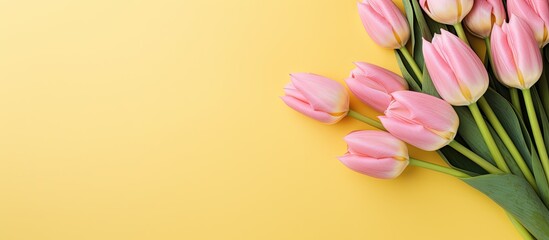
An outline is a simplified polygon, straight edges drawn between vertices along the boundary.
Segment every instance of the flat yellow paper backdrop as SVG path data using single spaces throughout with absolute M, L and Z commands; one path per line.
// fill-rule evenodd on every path
M 349 118 L 336 126 L 326 126 L 308 119 L 286 107 L 279 98 L 291 72 L 310 71 L 342 81 L 353 67 L 352 61 L 367 61 L 398 71 L 392 52 L 376 46 L 364 32 L 357 13 L 355 0 L 200 1 L 182 0 L 104 0 L 84 1 L 62 0 L 1 0 L 0 9 L 0 239 L 10 240 L 229 239 L 239 240 L 277 239 L 519 239 L 517 234 L 501 209 L 481 194 L 457 180 L 425 170 L 410 168 L 396 181 L 383 181 L 360 175 L 345 168 L 336 158 L 347 150 L 342 138 L 351 130 L 370 128 Z M 414 156 L 442 164 L 435 155 L 412 150 Z M 353 99 L 352 106 L 372 117 L 377 114 Z

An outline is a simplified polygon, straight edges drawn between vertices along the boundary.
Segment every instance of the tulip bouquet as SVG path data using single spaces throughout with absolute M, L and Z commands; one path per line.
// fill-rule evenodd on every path
M 344 138 L 349 149 L 339 160 L 350 169 L 377 178 L 390 179 L 398 177 L 407 166 L 422 167 L 456 177 L 485 194 L 505 209 L 516 228 L 525 239 L 549 239 L 549 87 L 549 47 L 543 47 L 549 43 L 549 0 L 403 0 L 405 14 L 390 0 L 364 0 L 358 3 L 358 11 L 367 34 L 381 47 L 393 49 L 401 71 L 401 76 L 373 64 L 357 62 L 356 67 L 345 81 L 349 89 L 360 101 L 382 114 L 375 120 L 350 109 L 349 94 L 342 84 L 322 76 L 306 73 L 291 74 L 291 81 L 284 89 L 283 101 L 293 109 L 326 124 L 333 124 L 348 116 L 380 129 L 352 132 Z M 409 156 L 406 143 L 427 151 L 436 151 L 450 167 L 433 164 Z M 484 61 L 470 48 L 465 28 L 473 36 L 482 39 L 486 46 Z

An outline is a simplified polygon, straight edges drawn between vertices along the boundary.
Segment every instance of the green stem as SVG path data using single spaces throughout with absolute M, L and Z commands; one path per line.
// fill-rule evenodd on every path
M 381 130 L 385 130 L 385 129 L 381 123 L 375 120 L 365 116 L 353 110 L 349 110 L 348 115 L 349 116 L 354 118 L 360 121 L 370 125 Z
M 399 50 L 404 56 L 408 63 L 411 67 L 415 75 L 418 79 L 421 84 L 423 80 L 423 75 L 422 71 L 419 67 L 414 59 L 408 50 L 405 46 L 404 46 L 399 49 Z
M 529 119 L 534 138 L 543 168 L 546 175 L 549 180 L 549 158 L 538 121 L 535 110 L 530 89 L 524 89 L 522 91 Z
M 517 89 L 513 88 L 510 88 L 510 92 L 512 105 L 513 105 L 521 117 L 523 116 L 522 109 L 521 107 L 519 94 Z
M 468 106 L 472 114 L 484 140 L 489 149 L 489 150 L 497 165 L 499 169 L 503 170 L 504 172 L 509 173 L 510 171 L 501 153 L 498 148 L 494 139 L 490 132 L 490 131 L 476 103 L 474 103 Z
M 534 176 L 533 175 L 521 154 L 503 126 L 492 109 L 487 100 L 483 97 L 481 97 L 478 102 L 485 115 L 490 123 L 494 128 L 496 132 L 503 142 L 509 151 L 525 177 L 535 190 L 538 191 Z
M 469 43 L 464 30 L 462 25 L 461 22 L 459 22 L 453 25 L 453 26 L 455 29 L 460 39 L 462 39 L 468 46 L 469 44 Z
M 506 212 L 511 221 L 515 228 L 517 230 L 524 240 L 535 240 L 535 239 L 523 225 L 512 215 L 508 212 Z
M 477 164 L 488 172 L 494 174 L 498 174 L 503 173 L 501 170 L 494 166 L 489 162 L 469 149 L 464 146 L 455 140 L 451 142 L 448 145 L 468 158 Z
M 490 37 L 487 37 L 483 40 L 485 40 L 486 52 L 485 60 L 486 59 L 488 59 L 486 60 L 490 62 L 488 63 L 492 66 L 493 63 L 491 53 L 491 44 Z
M 427 169 L 447 174 L 456 177 L 461 178 L 465 178 L 470 177 L 469 175 L 460 171 L 450 168 L 431 163 L 416 159 L 410 157 L 409 162 L 410 160 L 410 165 Z

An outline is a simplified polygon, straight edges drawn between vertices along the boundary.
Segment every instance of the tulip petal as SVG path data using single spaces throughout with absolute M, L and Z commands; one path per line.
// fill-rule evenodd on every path
M 544 46 L 547 42 L 549 38 L 547 35 L 547 31 L 549 23 L 549 3 L 544 0 L 540 1 L 522 0 L 509 0 L 507 4 L 509 15 L 515 15 L 519 17 L 525 21 L 529 25 L 535 36 L 539 47 Z
M 402 90 L 407 90 L 408 86 L 407 82 L 402 77 L 398 75 L 393 72 L 381 67 L 372 64 L 361 62 L 355 62 L 355 64 L 361 71 L 362 75 L 366 77 L 375 81 L 384 87 L 388 92 L 392 92 Z
M 399 176 L 407 166 L 409 163 L 409 161 L 402 161 L 396 160 L 392 158 L 386 158 L 378 159 L 358 156 L 351 154 L 346 154 L 338 159 L 346 166 L 351 169 L 355 171 L 372 177 L 384 179 L 393 179 Z
M 391 96 L 383 90 L 383 88 L 376 83 L 373 83 L 363 78 L 349 78 L 345 80 L 350 90 L 360 101 L 376 110 L 380 112 L 384 112 L 387 108 L 392 100 Z
M 295 88 L 306 98 L 308 102 L 315 110 L 332 113 L 346 113 L 349 108 L 349 96 L 343 85 L 335 81 L 325 77 L 314 74 L 304 73 L 295 73 L 291 75 L 291 80 Z
M 494 69 L 498 79 L 504 84 L 510 87 L 520 88 L 521 86 L 518 81 L 518 74 L 513 54 L 507 40 L 507 35 L 500 26 L 495 25 L 492 32 L 491 37 L 491 50 Z
M 390 117 L 394 113 L 402 113 L 395 111 L 399 109 L 406 109 L 410 114 L 404 118 L 410 119 L 421 124 L 427 128 L 438 131 L 447 131 L 452 128 L 452 132 L 457 132 L 457 128 L 459 124 L 459 119 L 457 114 L 450 104 L 436 97 L 422 93 L 410 91 L 399 91 L 391 93 L 395 100 L 386 112 L 386 115 Z
M 485 38 L 489 36 L 492 28 L 492 21 L 495 20 L 496 22 L 499 20 L 497 16 L 494 12 L 500 9 L 496 10 L 493 5 L 489 1 L 483 0 L 476 0 L 471 11 L 464 19 L 465 25 L 470 32 L 474 35 L 481 38 Z M 504 6 L 500 1 L 499 5 Z
M 541 54 L 538 48 L 538 45 L 531 30 L 523 21 L 516 17 L 511 17 L 509 24 L 509 29 L 512 33 L 508 32 L 507 37 L 511 51 L 514 57 L 515 62 L 522 75 L 524 83 L 523 89 L 528 89 L 537 82 L 541 75 L 543 66 L 541 59 Z
M 438 22 L 450 25 L 453 25 L 461 21 L 468 14 L 471 9 L 473 5 L 473 0 L 423 0 L 419 2 L 421 6 L 428 15 L 434 20 Z
M 438 51 L 448 64 L 457 79 L 458 86 L 467 102 L 462 104 L 451 104 L 456 105 L 468 105 L 477 101 L 487 90 L 489 82 L 488 74 L 482 62 L 473 50 L 459 38 L 445 30 L 441 30 L 441 35 L 437 36 L 442 40 L 434 44 Z
M 348 145 L 349 152 L 355 154 L 367 157 L 378 158 L 391 158 L 408 159 L 408 152 L 405 143 L 386 132 L 374 130 L 368 130 L 364 131 L 356 131 L 349 134 L 344 138 L 345 141 Z
M 386 19 L 388 23 L 390 23 L 394 34 L 398 35 L 400 41 L 398 42 L 402 45 L 406 44 L 407 39 L 409 38 L 410 32 L 407 20 L 405 19 L 403 15 L 400 11 L 392 1 L 369 1 L 374 10 Z
M 421 125 L 395 118 L 381 116 L 379 118 L 386 129 L 393 135 L 401 140 L 406 142 L 414 146 L 427 151 L 434 151 L 439 149 L 443 147 L 453 140 L 453 136 L 452 139 L 450 139 L 441 136 L 426 128 Z
M 459 2 L 459 8 L 460 8 L 458 12 L 459 14 L 458 19 L 460 23 L 468 14 L 469 14 L 472 9 L 475 0 L 458 0 Z
M 329 124 L 333 124 L 341 120 L 345 115 L 334 116 L 322 111 L 316 111 L 311 105 L 296 98 L 289 96 L 282 96 L 281 98 L 288 106 L 301 113 L 307 116 L 324 123 Z
M 454 105 L 468 105 L 469 101 L 464 97 L 461 91 L 457 91 L 460 87 L 453 71 L 446 61 L 432 43 L 427 42 L 424 38 L 423 43 L 423 52 L 426 66 L 436 89 L 442 98 Z M 439 40 L 439 35 L 436 35 L 432 42 L 435 43 Z
M 452 25 L 459 21 L 458 16 L 458 6 L 457 1 L 453 1 L 431 0 L 426 0 L 424 5 L 424 9 L 429 16 L 436 21 L 447 24 Z
M 495 24 L 500 25 L 504 23 L 507 17 L 504 5 L 502 1 L 500 0 L 487 0 L 492 6 L 493 7 L 492 12 L 492 14 L 495 19 Z
M 358 4 L 359 14 L 365 29 L 371 38 L 379 45 L 388 48 L 397 49 L 403 46 L 406 42 L 402 43 L 402 39 L 397 39 L 394 30 L 389 22 L 368 3 L 369 2 L 363 3 L 359 2 Z
M 290 82 L 284 87 L 284 91 L 287 96 L 293 97 L 301 101 L 306 102 L 307 102 L 307 99 L 296 89 L 294 85 Z

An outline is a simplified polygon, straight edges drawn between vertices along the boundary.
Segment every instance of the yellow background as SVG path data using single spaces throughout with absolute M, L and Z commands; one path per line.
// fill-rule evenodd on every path
M 398 71 L 392 52 L 376 46 L 364 31 L 357 14 L 356 0 L 281 0 L 269 1 L 247 0 L 218 1 L 164 0 L 48 0 L 0 0 L 0 239 L 80 240 L 95 239 L 422 239 L 519 239 L 517 234 L 501 209 L 481 194 L 457 180 L 421 169 L 410 168 L 397 180 L 387 181 L 370 178 L 347 170 L 336 158 L 347 150 L 342 138 L 350 131 L 369 127 L 349 118 L 334 126 L 325 126 L 302 116 L 285 106 L 279 98 L 290 72 L 310 71 L 342 81 L 353 67 L 352 61 L 367 61 Z M 414 156 L 442 164 L 435 155 L 412 150 Z M 352 106 L 372 117 L 377 114 L 353 99 Z

